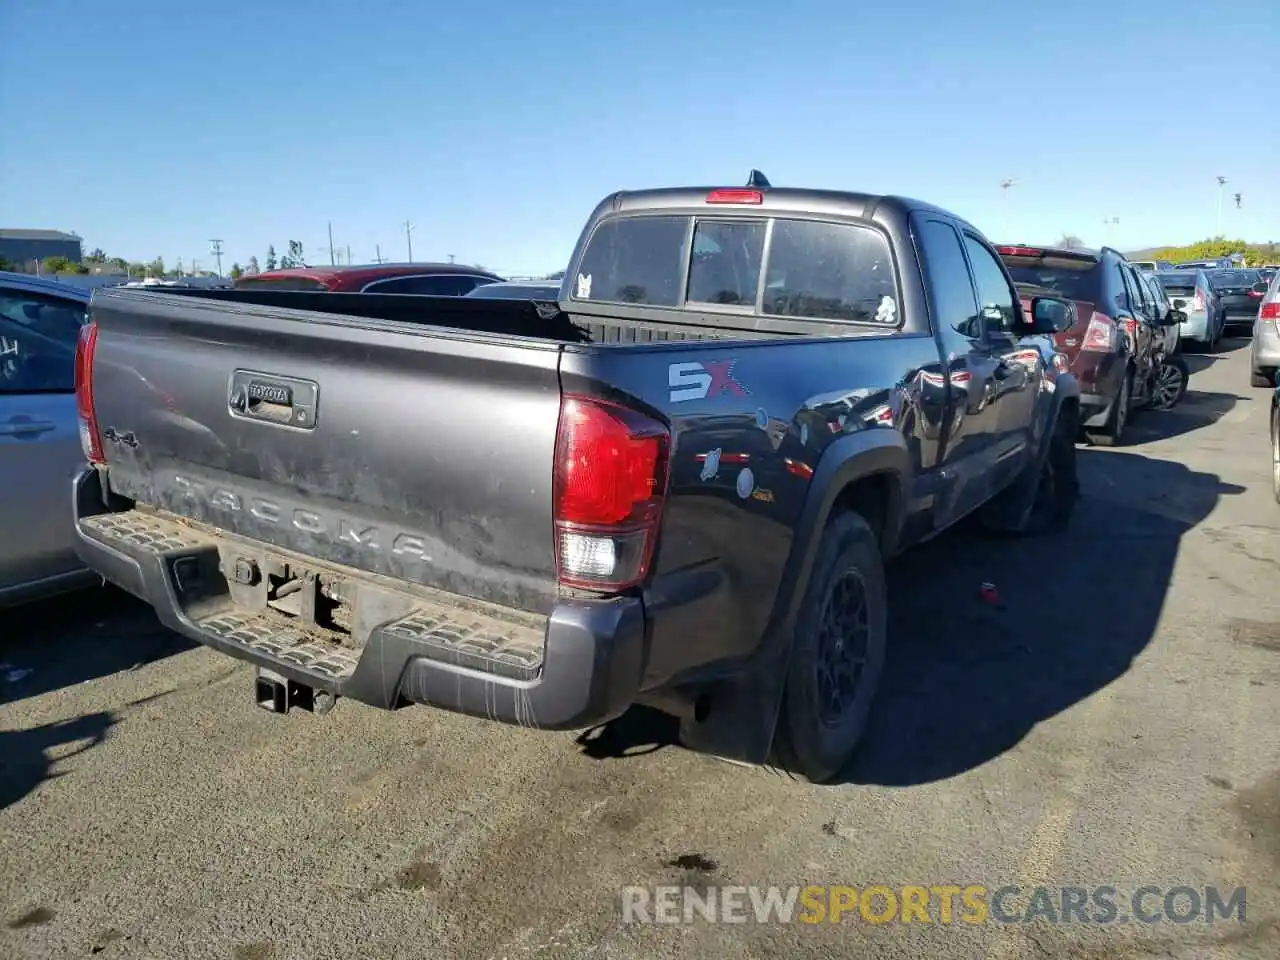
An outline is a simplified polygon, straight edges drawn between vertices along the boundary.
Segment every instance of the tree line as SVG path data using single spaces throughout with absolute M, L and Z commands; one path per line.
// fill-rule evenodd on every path
M 1253 267 L 1280 262 L 1280 245 L 1273 241 L 1251 244 L 1241 240 L 1230 240 L 1222 238 L 1212 238 L 1185 246 L 1160 248 L 1151 252 L 1145 259 L 1169 261 L 1175 263 L 1180 262 L 1217 259 L 1238 254 L 1243 254 L 1245 266 Z

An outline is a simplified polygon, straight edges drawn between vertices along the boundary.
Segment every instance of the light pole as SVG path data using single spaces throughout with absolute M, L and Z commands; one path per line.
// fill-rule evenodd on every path
M 1112 243 L 1113 235 L 1113 227 L 1120 222 L 1118 217 L 1111 217 L 1109 218 L 1105 218 L 1102 222 L 1106 230 L 1106 242 L 1108 246 Z
M 408 219 L 402 223 L 405 228 L 408 251 L 408 262 L 413 263 L 412 245 L 411 232 L 414 228 L 414 226 Z
M 1218 194 L 1217 219 L 1217 230 L 1216 237 L 1220 238 L 1223 236 L 1222 225 L 1222 215 L 1223 189 L 1227 181 L 1226 177 L 1218 176 L 1216 179 L 1219 187 Z
M 1009 224 L 1010 222 L 1009 214 L 1010 210 L 1010 189 L 1019 182 L 1019 178 L 1014 177 L 1010 177 L 1002 180 L 1000 184 L 1004 196 L 1003 211 L 1003 229 L 1006 235 L 1007 239 L 1012 240 L 1012 236 L 1007 236 L 1010 228 Z

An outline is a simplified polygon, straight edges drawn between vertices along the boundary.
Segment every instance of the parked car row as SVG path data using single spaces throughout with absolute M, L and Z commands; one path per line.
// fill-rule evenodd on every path
M 1226 332 L 1240 333 L 1247 327 L 1252 338 L 1250 381 L 1255 388 L 1275 386 L 1276 371 L 1280 368 L 1280 334 L 1277 330 L 1276 278 L 1279 273 L 1275 265 L 1269 264 L 1256 268 L 1232 266 L 1229 257 L 1221 260 L 1196 261 L 1171 265 L 1164 261 L 1142 261 L 1141 265 L 1148 276 L 1157 279 L 1167 295 L 1182 303 L 1186 317 L 1181 330 L 1182 338 L 1198 340 L 1211 352 Z
M 1277 371 L 1280 367 L 1280 270 L 1273 273 L 1268 281 L 1259 280 L 1252 288 L 1252 293 L 1257 295 L 1258 309 L 1254 323 L 1250 365 L 1252 385 L 1256 387 L 1276 386 Z
M 1081 390 L 1081 429 L 1087 442 L 1112 446 L 1121 442 L 1131 410 L 1146 406 L 1166 409 L 1179 401 L 1187 389 L 1188 369 L 1180 354 L 1181 329 L 1186 328 L 1189 304 L 1180 298 L 1170 301 L 1161 285 L 1112 248 L 1088 249 L 1006 244 L 996 247 L 1011 276 L 1029 294 L 1037 293 L 1067 298 L 1076 305 L 1074 325 L 1053 337 L 1058 350 L 1067 357 Z M 1210 349 L 1218 338 L 1210 335 Z

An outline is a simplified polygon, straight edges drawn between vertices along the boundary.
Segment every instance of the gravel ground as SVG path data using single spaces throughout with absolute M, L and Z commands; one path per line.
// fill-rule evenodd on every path
M 516 729 L 420 708 L 388 714 L 346 702 L 328 716 L 273 717 L 252 705 L 251 669 L 162 630 L 146 608 L 108 591 L 0 615 L 0 874 L 0 956 L 305 958 L 352 957 L 600 958 L 701 957 L 1274 957 L 1280 954 L 1280 508 L 1271 497 L 1266 436 L 1268 392 L 1248 388 L 1247 345 L 1235 340 L 1217 357 L 1193 357 L 1192 392 L 1175 412 L 1138 414 L 1124 448 L 1080 451 L 1083 498 L 1072 530 L 1052 540 L 1001 542 L 958 531 L 908 556 L 891 571 L 896 632 L 870 741 L 842 785 L 817 788 L 685 752 L 661 716 L 636 710 L 589 737 Z M 945 885 L 1117 887 L 1122 905 L 1138 886 L 1247 887 L 1246 923 L 868 923 L 854 912 L 840 924 L 623 924 L 619 890 L 628 885 Z M 1000 606 L 976 598 L 981 581 L 997 584 Z

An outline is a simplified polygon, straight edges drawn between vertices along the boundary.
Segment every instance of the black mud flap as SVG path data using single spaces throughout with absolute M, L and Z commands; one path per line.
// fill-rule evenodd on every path
M 770 762 L 775 731 L 780 712 L 791 647 L 789 642 L 770 652 L 769 657 L 758 657 L 736 677 L 716 683 L 707 690 L 710 706 L 705 719 L 699 720 L 692 716 L 683 716 L 680 726 L 680 741 L 688 749 L 730 762 L 759 766 Z

